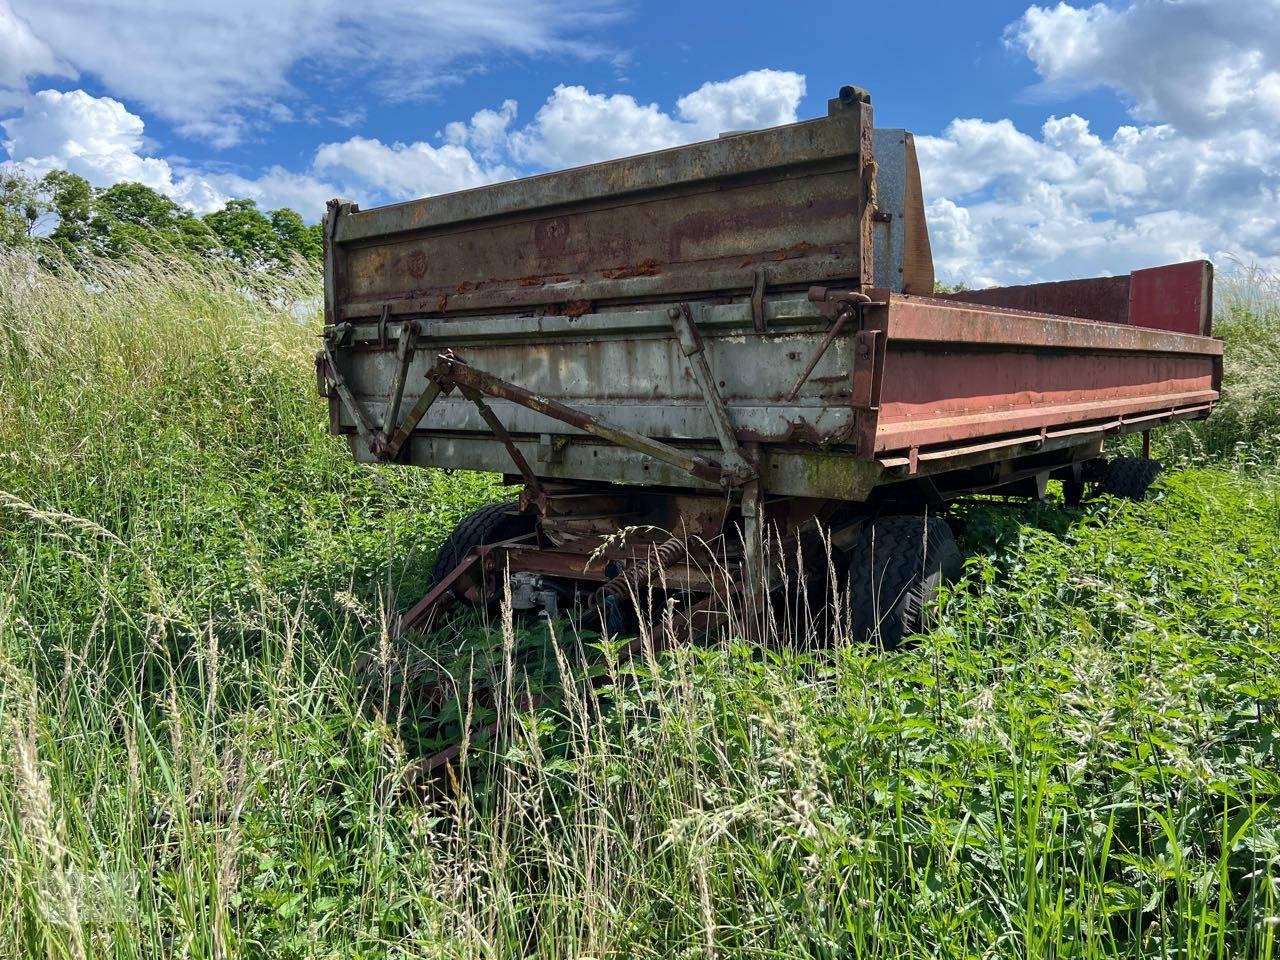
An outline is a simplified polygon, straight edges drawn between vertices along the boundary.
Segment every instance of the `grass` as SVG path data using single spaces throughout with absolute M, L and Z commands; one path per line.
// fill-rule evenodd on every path
M 1220 292 L 1220 331 L 1228 336 L 1228 399 L 1209 425 L 1165 436 L 1165 456 L 1179 462 L 1152 503 L 965 509 L 966 580 L 949 596 L 941 625 L 911 652 L 887 657 L 806 637 L 767 651 L 725 635 L 622 667 L 605 655 L 606 684 L 590 690 L 565 666 L 565 697 L 531 717 L 512 710 L 528 675 L 512 667 L 529 647 L 569 664 L 592 638 L 543 628 L 460 645 L 462 670 L 485 676 L 512 731 L 496 753 L 472 745 L 476 774 L 457 798 L 423 802 L 402 785 L 417 746 L 396 719 L 364 708 L 351 664 L 385 644 L 387 617 L 422 589 L 434 548 L 461 513 L 502 494 L 493 477 L 360 467 L 328 433 L 310 369 L 316 330 L 287 307 L 315 294 L 315 276 L 282 284 L 155 260 L 126 273 L 44 275 L 9 261 L 0 270 L 0 861 L 0 957 L 761 957 L 1274 957 L 1280 932 L 1280 471 L 1276 470 L 1277 307 L 1261 281 Z

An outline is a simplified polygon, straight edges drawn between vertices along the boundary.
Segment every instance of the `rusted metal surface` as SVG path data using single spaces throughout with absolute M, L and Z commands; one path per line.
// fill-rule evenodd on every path
M 725 470 L 733 482 L 738 483 L 757 478 L 757 470 L 744 458 L 733 424 L 706 359 L 704 346 L 689 305 L 683 302 L 677 307 L 670 308 L 668 312 L 683 354 L 703 396 L 717 438 L 721 446 Z
M 451 468 L 504 470 L 529 488 L 524 502 L 546 509 L 545 484 L 623 484 L 673 491 L 737 490 L 758 477 L 761 494 L 861 502 L 902 477 L 935 475 L 976 456 L 1018 456 L 1026 437 L 1072 436 L 1082 452 L 1111 434 L 1207 415 L 1218 398 L 1222 344 L 1182 328 L 1207 329 L 1209 267 L 1198 262 L 1119 277 L 941 296 L 912 296 L 873 286 L 872 227 L 894 226 L 881 245 L 895 251 L 928 249 L 896 216 L 907 217 L 914 172 L 904 132 L 885 132 L 901 163 L 885 165 L 886 205 L 874 207 L 877 185 L 869 100 L 857 91 L 833 101 L 828 118 L 362 213 L 349 203 L 332 204 L 326 226 L 326 344 L 318 367 L 335 431 L 349 434 L 358 459 Z M 826 288 L 816 304 L 802 295 L 809 285 Z
M 1110 323 L 1124 324 L 1128 322 L 1129 300 L 1129 276 L 1123 276 L 1049 282 L 935 294 L 939 298 L 957 302 L 1015 309 Z
M 466 391 L 473 391 L 500 398 L 527 408 L 594 436 L 669 464 L 687 472 L 697 479 L 726 484 L 738 481 L 734 471 L 706 458 L 685 452 L 641 434 L 619 427 L 603 418 L 584 413 L 556 400 L 536 394 L 460 362 L 456 357 L 442 355 L 439 359 L 432 379 L 456 383 Z M 524 464 L 523 457 L 508 437 L 501 438 L 516 460 Z M 492 429 L 494 421 L 490 416 L 488 423 Z
M 1221 386 L 1222 346 L 1209 333 L 1211 266 L 1198 261 L 1119 277 L 934 296 L 921 187 L 909 133 L 873 130 L 869 95 L 850 86 L 831 102 L 827 118 L 370 211 L 335 200 L 325 221 L 325 341 L 315 367 L 334 433 L 344 434 L 361 461 L 501 472 L 524 487 L 518 509 L 540 515 L 533 534 L 475 548 L 398 621 L 397 633 L 430 628 L 449 605 L 492 600 L 509 573 L 520 585 L 520 608 L 555 617 L 560 604 L 596 597 L 596 607 L 665 586 L 674 605 L 656 647 L 726 621 L 724 597 L 741 593 L 748 634 L 776 583 L 763 561 L 765 537 L 793 554 L 833 517 L 847 533 L 879 509 L 940 505 L 974 491 L 1041 496 L 1050 476 L 1079 485 L 1113 434 L 1149 431 L 1166 423 L 1209 415 Z M 426 778 L 448 776 L 461 752 L 455 745 L 420 765 Z M 622 648 L 623 658 L 643 649 L 637 639 Z
M 870 302 L 870 297 L 859 292 L 850 292 L 837 301 L 838 307 L 830 329 L 823 338 L 785 398 L 789 402 L 795 401 L 804 385 L 833 342 L 843 331 L 845 324 L 860 310 L 862 305 Z M 809 299 L 816 302 L 831 302 L 831 292 L 824 287 L 817 286 L 810 288 Z
M 1207 336 L 1211 334 L 1213 266 L 1209 261 L 1199 260 L 1139 270 L 1126 275 L 934 294 L 935 298 L 970 304 L 999 307 L 1108 323 L 1123 324 L 1188 334 Z
M 434 198 L 332 217 L 332 265 L 344 277 L 334 310 L 335 320 L 377 316 L 385 308 L 394 315 L 451 313 L 557 304 L 564 313 L 573 302 L 704 293 L 710 286 L 750 294 L 762 265 L 773 285 L 843 277 L 870 282 L 870 250 L 862 250 L 867 170 L 871 163 L 871 106 L 861 102 L 821 119 Z
M 1212 264 L 1207 261 L 1194 261 L 1185 263 L 1137 271 L 1130 276 L 1130 323 L 1136 326 L 1207 336 L 1211 334 L 1213 271 Z
M 880 389 L 860 429 L 860 448 L 874 455 L 998 436 L 1024 430 L 1094 422 L 1099 426 L 1114 419 L 1172 416 L 1189 409 L 1207 411 L 1217 398 L 1221 341 L 1129 326 L 1091 323 L 912 297 L 895 297 L 886 308 L 869 308 L 883 326 L 885 338 Z
M 546 512 L 546 496 L 536 475 L 526 459 L 502 424 L 487 405 L 481 392 L 469 386 L 462 386 L 462 392 L 473 403 L 492 432 L 505 446 L 525 485 L 525 490 L 522 494 L 526 502 L 537 505 L 539 515 Z

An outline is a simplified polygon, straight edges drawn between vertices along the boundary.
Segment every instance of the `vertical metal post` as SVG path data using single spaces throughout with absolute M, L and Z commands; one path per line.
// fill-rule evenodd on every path
M 741 511 L 743 522 L 744 558 L 747 576 L 749 595 L 756 599 L 756 605 L 762 610 L 765 590 L 764 551 L 764 530 L 763 489 L 758 477 L 742 485 Z M 760 447 L 757 442 L 746 445 L 745 454 L 757 468 L 759 464 Z
M 1151 459 L 1151 430 L 1146 428 L 1143 432 L 1142 451 L 1142 457 L 1145 459 Z

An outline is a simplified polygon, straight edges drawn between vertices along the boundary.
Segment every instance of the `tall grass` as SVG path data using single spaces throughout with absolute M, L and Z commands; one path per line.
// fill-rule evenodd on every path
M 1238 266 L 1219 276 L 1215 288 L 1214 334 L 1225 339 L 1223 399 L 1210 420 L 1166 431 L 1163 450 L 1167 455 L 1190 461 L 1213 459 L 1275 466 L 1280 456 L 1280 277 L 1258 267 Z
M 329 436 L 310 372 L 316 325 L 294 319 L 292 306 L 315 295 L 315 276 L 281 283 L 152 259 L 127 272 L 41 274 L 13 262 L 0 266 L 0 854 L 0 956 L 119 957 L 1081 956 L 1274 956 L 1280 915 L 1280 638 L 1280 487 L 1271 475 L 1227 466 L 1174 472 L 1156 502 L 1003 512 L 975 503 L 963 515 L 970 574 L 949 599 L 941 626 L 910 652 L 885 658 L 845 643 L 819 649 L 805 636 L 764 650 L 727 634 L 619 664 L 605 645 L 565 626 L 518 630 L 508 619 L 457 675 L 485 674 L 508 736 L 475 745 L 459 791 L 426 798 L 408 786 L 412 732 L 356 679 L 356 656 L 385 646 L 388 616 L 422 587 L 431 553 L 458 514 L 499 493 L 491 478 L 361 467 Z M 517 654 L 533 638 L 567 693 L 530 716 L 518 709 L 530 679 Z M 1240 432 L 1266 422 L 1267 395 L 1238 393 Z M 586 686 L 574 666 L 583 644 L 597 644 L 605 682 Z M 1233 329 L 1275 329 L 1266 305 L 1220 325 Z M 1208 450 L 1234 449 L 1226 435 L 1196 439 Z

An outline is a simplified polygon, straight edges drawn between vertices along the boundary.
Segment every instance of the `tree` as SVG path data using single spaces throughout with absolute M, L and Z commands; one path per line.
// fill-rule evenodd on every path
M 91 224 L 94 213 L 94 191 L 86 179 L 68 171 L 56 170 L 47 174 L 41 181 L 47 192 L 52 212 L 57 216 L 57 224 L 49 235 L 50 241 L 57 245 L 65 256 L 75 259 L 88 252 L 92 238 Z
M 323 255 L 323 244 L 320 224 L 307 225 L 296 211 L 289 208 L 281 208 L 273 211 L 269 214 L 272 229 L 276 236 L 281 253 L 286 255 L 295 254 L 308 261 L 319 262 Z
M 220 256 L 233 258 L 254 269 L 288 269 L 298 258 L 315 262 L 321 260 L 323 247 L 319 224 L 307 225 L 296 211 L 283 207 L 263 214 L 252 199 L 229 200 L 223 209 L 199 218 L 151 187 L 135 182 L 119 183 L 105 189 L 96 189 L 84 178 L 64 170 L 54 170 L 37 180 L 17 167 L 0 165 L 0 248 L 26 247 L 38 251 L 42 263 L 52 268 L 63 258 L 76 262 L 96 256 L 126 258 L 139 248 L 197 257 Z
M 48 199 L 38 182 L 17 168 L 0 168 L 0 248 L 30 246 L 36 233 L 37 225 L 48 212 Z
M 235 199 L 227 202 L 223 209 L 206 215 L 203 219 L 217 237 L 224 251 L 245 265 L 257 268 L 273 266 L 288 258 L 282 258 L 279 241 L 269 218 L 258 209 L 255 201 L 251 199 Z
M 114 184 L 93 197 L 94 214 L 89 224 L 90 242 L 97 251 L 116 257 L 125 256 L 138 247 L 155 250 L 186 252 L 202 252 L 216 247 L 216 240 L 205 224 L 171 200 L 148 186 L 134 182 Z

